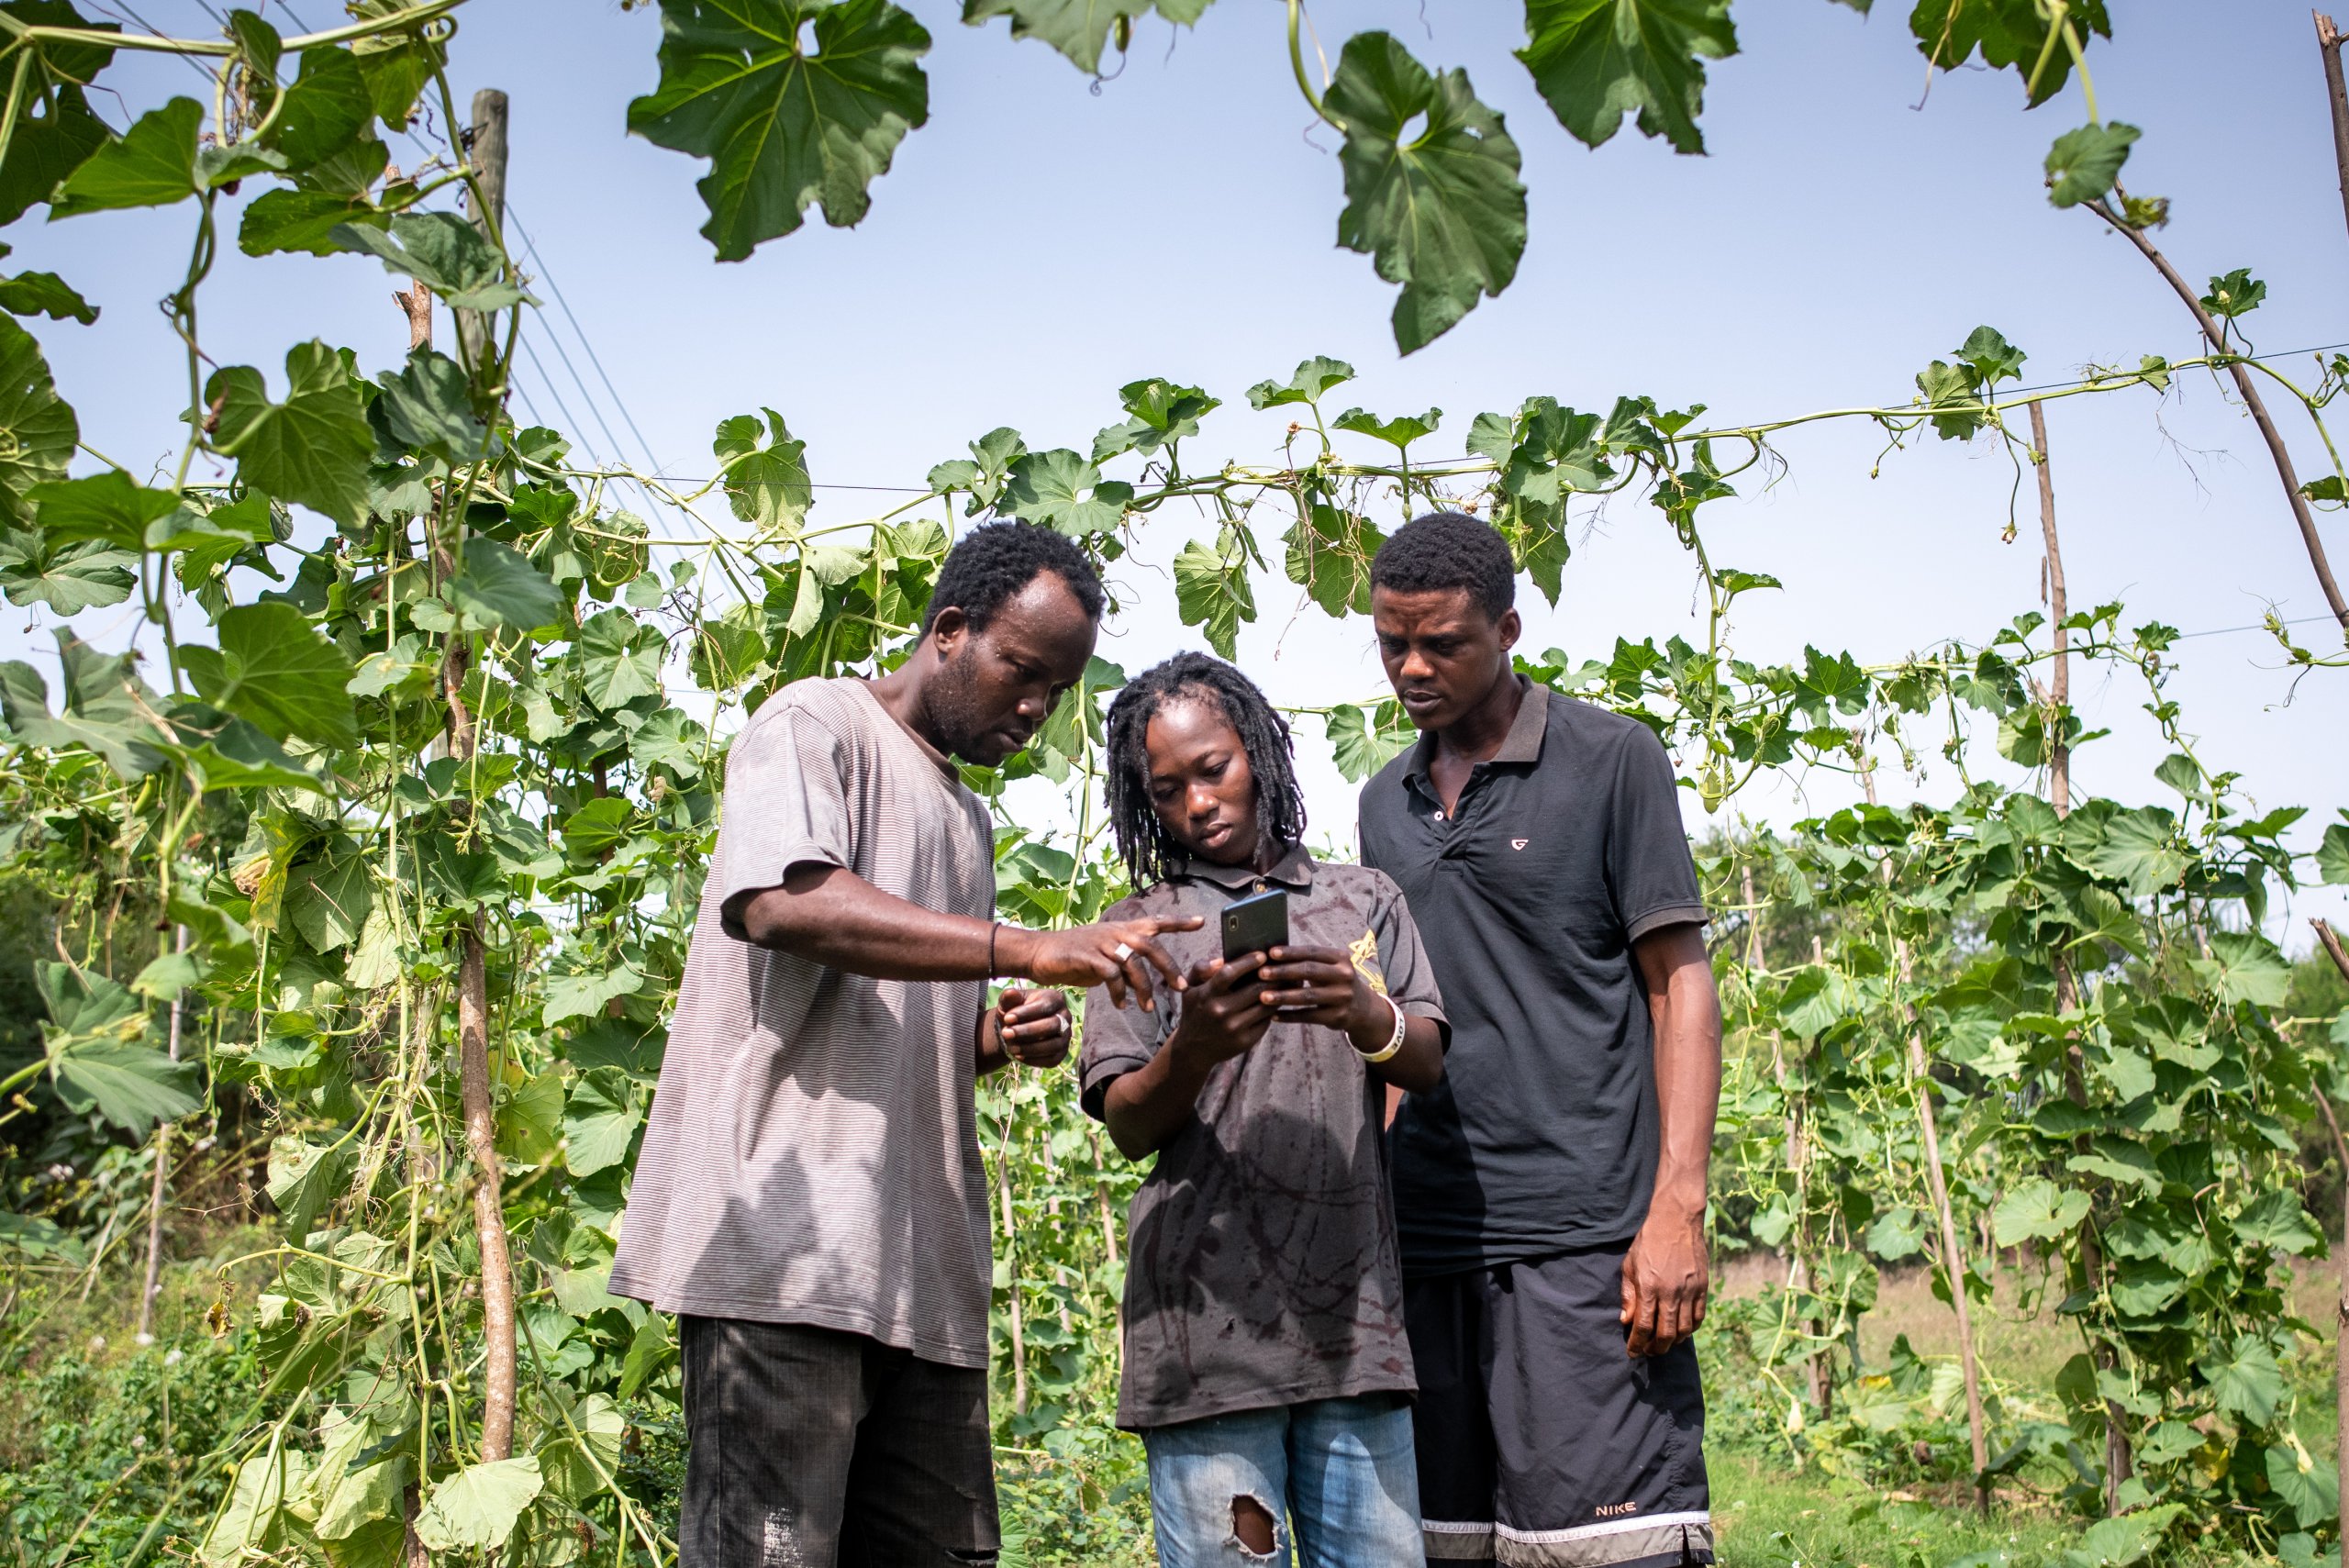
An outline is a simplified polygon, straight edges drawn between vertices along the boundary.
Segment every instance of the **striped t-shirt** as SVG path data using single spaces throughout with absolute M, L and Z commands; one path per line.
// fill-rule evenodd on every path
M 818 1326 L 858 1333 L 957 1367 L 985 1366 L 991 1261 L 986 1182 L 975 1137 L 974 1032 L 982 984 L 874 980 L 750 944 L 724 916 L 730 897 L 781 884 L 789 867 L 808 862 L 840 865 L 883 891 L 930 909 L 988 919 L 995 894 L 990 817 L 946 760 L 895 720 L 859 679 L 808 679 L 776 692 L 746 725 L 729 752 L 722 818 L 608 1288 L 674 1313 Z

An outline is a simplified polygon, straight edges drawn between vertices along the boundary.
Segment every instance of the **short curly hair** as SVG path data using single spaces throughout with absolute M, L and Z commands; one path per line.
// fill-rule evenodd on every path
M 988 523 L 972 530 L 947 554 L 921 622 L 920 634 L 927 637 L 942 609 L 960 608 L 973 631 L 982 631 L 1004 604 L 1025 588 L 1041 571 L 1061 576 L 1093 622 L 1101 619 L 1106 593 L 1093 566 L 1071 539 L 1052 529 L 1019 520 Z
M 1302 840 L 1307 819 L 1302 793 L 1295 775 L 1288 724 L 1252 682 L 1235 666 L 1195 651 L 1176 655 L 1133 678 L 1118 694 L 1106 717 L 1107 799 L 1116 842 L 1135 888 L 1144 888 L 1174 874 L 1187 855 L 1159 820 L 1150 795 L 1146 736 L 1150 722 L 1164 706 L 1181 697 L 1194 697 L 1215 704 L 1241 740 L 1256 788 L 1256 819 L 1262 842 L 1288 847 Z
M 1418 517 L 1397 530 L 1376 551 L 1371 570 L 1371 585 L 1405 593 L 1464 589 L 1488 617 L 1497 621 L 1514 605 L 1515 563 L 1506 539 L 1489 523 L 1460 512 L 1440 511 Z

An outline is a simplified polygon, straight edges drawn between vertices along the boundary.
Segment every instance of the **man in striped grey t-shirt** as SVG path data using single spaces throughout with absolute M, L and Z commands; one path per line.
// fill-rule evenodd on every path
M 975 1136 L 974 1078 L 1011 1060 L 1050 1067 L 1067 1054 L 1071 1024 L 1061 990 L 1012 987 L 985 1008 L 987 979 L 1023 974 L 1047 986 L 1107 984 L 1119 1004 L 1151 1006 L 1148 965 L 1181 985 L 1156 936 L 1199 923 L 1154 917 L 1051 932 L 996 925 L 991 821 L 952 760 L 996 765 L 1024 747 L 1092 656 L 1104 595 L 1085 558 L 1061 534 L 1014 522 L 974 529 L 942 565 L 919 641 L 905 664 L 875 680 L 801 680 L 770 696 L 730 748 L 722 818 L 609 1288 L 680 1316 L 689 1451 L 679 1533 L 681 1568 L 992 1562 L 998 1542 L 985 1404 L 991 1262 L 987 1190 Z

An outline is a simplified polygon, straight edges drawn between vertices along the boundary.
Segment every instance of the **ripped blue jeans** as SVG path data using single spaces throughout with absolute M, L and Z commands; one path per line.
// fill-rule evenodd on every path
M 1144 1433 L 1155 1540 L 1162 1568 L 1421 1568 L 1424 1560 L 1409 1405 L 1397 1395 L 1382 1394 L 1270 1407 L 1152 1429 Z

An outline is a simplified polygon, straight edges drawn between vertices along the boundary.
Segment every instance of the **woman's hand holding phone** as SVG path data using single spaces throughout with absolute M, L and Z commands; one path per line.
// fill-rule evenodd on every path
M 1233 960 L 1212 958 L 1191 967 L 1180 1020 L 1167 1048 L 1201 1068 L 1240 1056 L 1259 1043 L 1273 1019 L 1274 1010 L 1263 1002 L 1255 981 L 1268 955 L 1252 951 Z
M 1345 1032 L 1359 1049 L 1375 1050 L 1385 1042 L 1394 1025 L 1387 1001 L 1373 990 L 1346 951 L 1327 947 L 1276 946 L 1265 955 L 1268 961 L 1260 973 L 1257 1000 L 1285 1021 L 1318 1024 Z

